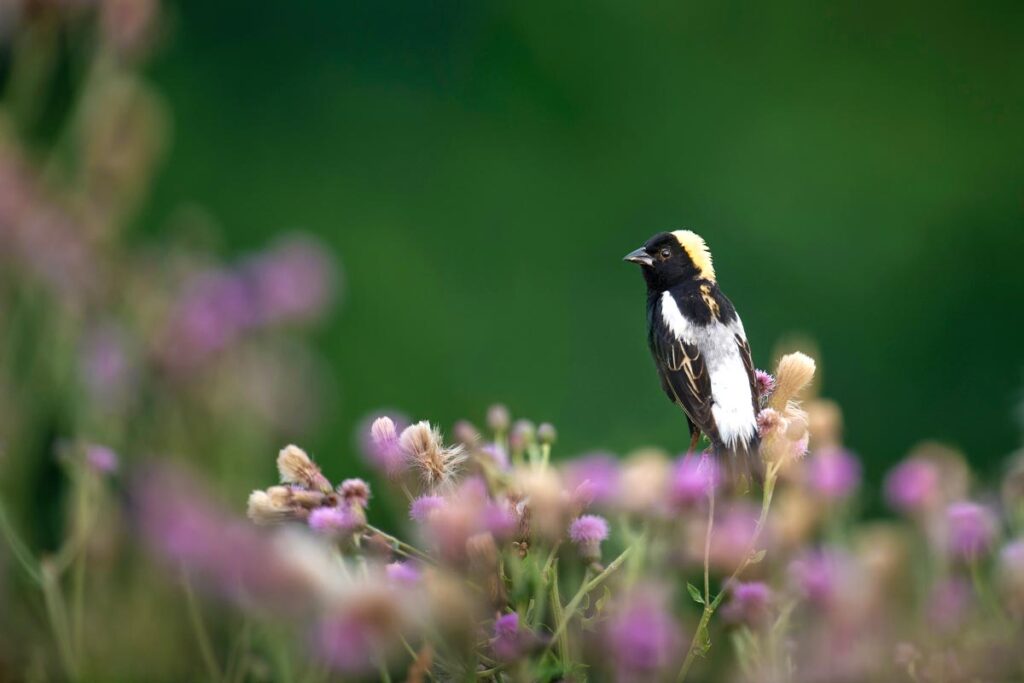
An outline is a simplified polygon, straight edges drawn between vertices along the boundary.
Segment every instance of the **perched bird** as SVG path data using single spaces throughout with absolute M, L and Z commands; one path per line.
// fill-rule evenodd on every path
M 744 476 L 760 481 L 764 469 L 758 450 L 759 441 L 756 420 L 758 401 L 754 367 L 743 326 L 734 306 L 718 287 L 710 253 L 703 239 L 690 230 L 657 233 L 642 246 L 623 259 L 640 265 L 647 285 L 648 341 L 665 394 L 685 412 L 691 435 L 690 451 L 694 450 L 702 433 L 706 434 L 733 480 Z

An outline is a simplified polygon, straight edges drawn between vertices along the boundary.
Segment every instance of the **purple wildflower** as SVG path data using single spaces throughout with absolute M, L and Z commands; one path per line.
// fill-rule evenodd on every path
M 923 458 L 910 458 L 900 463 L 887 475 L 884 486 L 884 492 L 887 503 L 894 509 L 906 513 L 920 513 L 935 505 L 940 495 L 940 473 L 935 463 Z
M 446 502 L 443 497 L 435 495 L 423 495 L 413 500 L 410 505 L 409 517 L 413 520 L 420 523 L 424 523 L 428 521 L 433 513 L 445 507 Z
M 757 369 L 755 372 L 755 380 L 757 388 L 757 395 L 760 400 L 767 399 L 774 392 L 776 383 L 775 378 L 769 373 L 763 370 Z
M 723 608 L 723 618 L 733 623 L 755 626 L 765 623 L 769 615 L 769 608 L 773 597 L 772 592 L 768 585 L 762 582 L 736 582 L 731 590 L 730 600 Z
M 510 538 L 518 528 L 518 519 L 513 509 L 508 503 L 492 501 L 486 504 L 482 512 L 483 528 L 492 534 L 495 539 L 502 540 Z
M 330 667 L 347 674 L 355 676 L 366 674 L 374 668 L 380 655 L 382 638 L 378 626 L 356 614 L 343 614 L 324 619 L 318 624 L 315 635 L 315 647 L 320 656 Z
M 266 324 L 312 320 L 322 315 L 331 302 L 337 277 L 334 264 L 323 246 L 306 237 L 291 237 L 261 254 L 249 264 L 248 272 L 252 285 L 255 311 L 261 323 Z
M 839 551 L 832 549 L 810 551 L 791 563 L 789 567 L 790 580 L 806 599 L 822 607 L 828 607 L 833 603 L 844 579 L 843 568 L 848 561 Z
M 583 515 L 572 522 L 569 528 L 570 539 L 575 543 L 584 559 L 591 562 L 598 561 L 600 557 L 600 544 L 608 537 L 609 529 L 607 521 L 602 517 L 595 515 Z
M 569 462 L 564 466 L 563 471 L 566 488 L 570 490 L 577 490 L 586 482 L 585 492 L 590 501 L 599 505 L 610 503 L 618 495 L 619 481 L 620 475 L 618 461 L 613 455 L 605 453 L 595 453 L 575 459 Z
M 669 603 L 658 594 L 644 592 L 630 596 L 608 623 L 606 637 L 611 664 L 616 668 L 617 680 L 625 682 L 658 680 L 661 673 L 674 664 L 683 642 L 679 626 L 665 607 Z
M 314 531 L 321 534 L 332 536 L 340 536 L 350 533 L 358 528 L 363 521 L 348 508 L 330 507 L 324 507 L 313 510 L 308 517 L 308 525 Z
M 987 552 L 994 542 L 998 530 L 996 517 L 987 507 L 971 502 L 958 502 L 950 505 L 946 512 L 948 551 L 954 556 L 964 559 L 972 559 Z
M 388 578 L 395 583 L 412 585 L 418 583 L 422 576 L 420 570 L 413 564 L 409 562 L 393 562 L 385 566 L 385 571 Z
M 392 478 L 396 477 L 402 472 L 406 465 L 405 457 L 399 445 L 399 435 L 408 421 L 399 415 L 395 420 L 385 415 L 369 418 L 364 422 L 364 426 L 359 430 L 361 451 L 365 456 L 370 465 Z
M 111 448 L 100 445 L 92 444 L 85 447 L 85 462 L 94 470 L 103 474 L 111 474 L 117 471 L 119 463 L 118 455 Z
M 837 448 L 817 451 L 807 463 L 807 478 L 810 489 L 823 499 L 831 501 L 846 499 L 856 491 L 861 481 L 861 467 L 857 458 L 847 451 Z
M 492 650 L 498 659 L 505 662 L 515 661 L 523 656 L 527 651 L 533 639 L 528 631 L 520 629 L 519 616 L 515 612 L 500 616 L 495 620 L 494 629 L 494 637 L 491 641 Z
M 712 487 L 717 486 L 719 479 L 716 465 L 714 461 L 705 455 L 687 454 L 677 460 L 673 469 L 669 489 L 669 498 L 672 503 L 680 507 L 690 507 L 698 504 L 707 499 Z

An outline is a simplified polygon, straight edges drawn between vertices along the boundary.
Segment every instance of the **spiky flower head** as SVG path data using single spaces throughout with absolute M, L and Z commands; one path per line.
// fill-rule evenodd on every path
M 357 515 L 351 510 L 347 508 L 331 507 L 324 507 L 311 511 L 308 520 L 309 527 L 318 533 L 329 536 L 340 537 L 351 533 L 359 529 L 365 521 L 364 517 Z
M 583 515 L 574 520 L 569 527 L 569 537 L 578 548 L 583 559 L 589 562 L 595 562 L 600 560 L 600 543 L 608 538 L 609 530 L 607 521 L 602 517 L 595 515 Z
M 776 383 L 774 376 L 764 370 L 758 369 L 755 372 L 755 379 L 758 399 L 762 401 L 767 401 L 775 389 Z
M 441 509 L 447 504 L 443 497 L 435 495 L 424 495 L 413 500 L 410 505 L 409 515 L 412 520 L 421 523 L 428 521 L 433 513 Z
M 467 456 L 464 448 L 460 445 L 445 447 L 439 430 L 426 421 L 421 421 L 406 428 L 400 436 L 399 443 L 408 463 L 419 472 L 422 480 L 429 490 L 451 486 L 462 464 Z
M 309 457 L 304 450 L 294 445 L 289 445 L 280 451 L 277 461 L 278 469 L 282 483 L 294 484 L 312 490 L 329 493 L 333 490 L 330 483 L 321 472 L 319 468 Z
M 767 622 L 769 615 L 769 609 L 773 596 L 770 587 L 764 582 L 754 581 L 756 582 L 736 582 L 730 592 L 730 600 L 722 609 L 724 619 L 729 622 L 757 627 Z
M 362 479 L 356 478 L 351 478 L 343 481 L 338 487 L 338 492 L 347 503 L 364 508 L 368 507 L 368 502 L 371 496 L 371 490 L 369 484 Z
M 971 502 L 957 502 L 948 506 L 946 514 L 948 551 L 956 557 L 971 560 L 988 551 L 992 546 L 998 531 L 997 521 L 991 510 L 984 506 Z

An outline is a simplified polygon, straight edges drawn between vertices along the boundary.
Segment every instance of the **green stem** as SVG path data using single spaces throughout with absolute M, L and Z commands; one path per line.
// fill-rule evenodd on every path
M 628 547 L 600 573 L 592 579 L 584 583 L 566 606 L 564 618 L 558 626 L 544 652 L 548 651 L 558 639 L 571 621 L 584 597 L 591 591 L 599 586 L 624 563 L 632 551 L 632 547 Z
M 190 620 L 200 651 L 201 658 L 211 681 L 219 681 L 223 679 L 214 655 L 213 648 L 199 610 L 199 606 L 189 579 L 183 572 L 182 583 L 186 598 L 187 607 Z
M 366 529 L 382 537 L 397 548 L 405 552 L 405 554 L 414 556 L 418 559 L 436 566 L 436 561 L 426 553 L 403 541 L 392 535 L 388 534 L 377 528 L 367 523 Z
M 557 632 L 559 633 L 557 644 L 558 655 L 564 668 L 571 661 L 570 657 L 568 631 L 560 625 L 565 621 L 565 614 L 561 602 L 558 584 L 558 566 L 556 561 L 551 569 L 550 580 L 550 599 Z
M 765 525 L 772 500 L 777 477 L 781 464 L 773 463 L 768 466 L 764 487 L 761 511 L 743 560 L 725 581 L 713 601 L 708 603 L 709 592 L 705 594 L 705 606 L 700 621 L 689 646 L 686 657 L 676 679 L 676 683 L 681 683 L 685 680 L 699 653 L 706 652 L 708 645 L 708 623 L 733 583 L 752 562 L 757 544 Z M 707 568 L 709 543 L 705 545 L 705 568 Z
M 72 647 L 67 610 L 60 587 L 58 577 L 53 567 L 43 563 L 41 567 L 42 587 L 46 609 L 49 617 L 62 667 L 68 680 L 74 681 L 78 679 L 77 665 Z
M 7 541 L 15 558 L 32 581 L 42 587 L 43 577 L 32 554 L 17 534 L 7 515 L 2 500 L 0 500 L 0 531 Z

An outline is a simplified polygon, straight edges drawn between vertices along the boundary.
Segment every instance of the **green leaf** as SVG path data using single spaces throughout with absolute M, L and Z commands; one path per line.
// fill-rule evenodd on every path
M 756 564 L 762 562 L 766 555 L 766 550 L 762 549 L 752 554 L 749 561 L 749 564 Z
M 602 597 L 597 600 L 595 607 L 596 614 L 600 615 L 604 610 L 612 596 L 610 589 L 606 585 L 603 589 Z
M 687 589 L 691 597 L 696 603 L 704 605 L 705 601 L 699 589 L 691 583 L 687 582 Z

